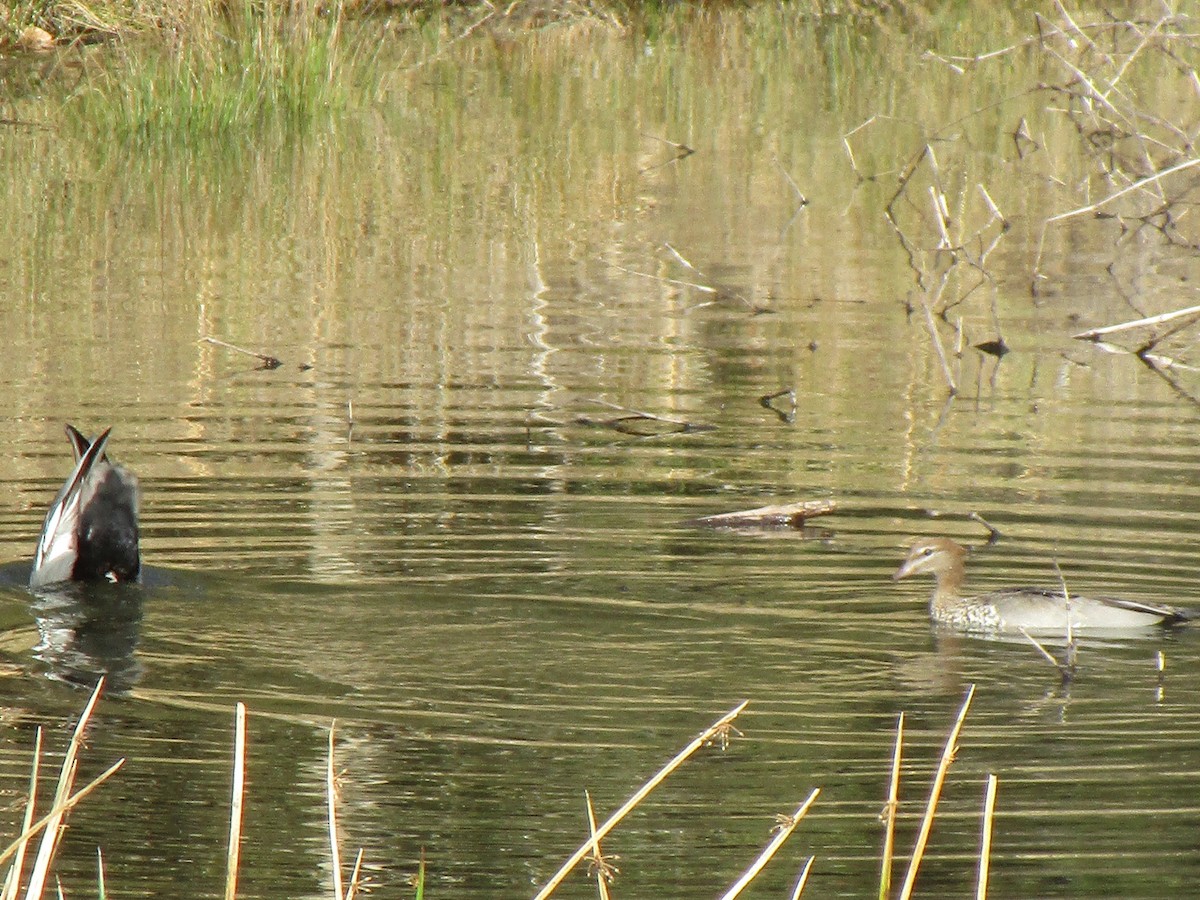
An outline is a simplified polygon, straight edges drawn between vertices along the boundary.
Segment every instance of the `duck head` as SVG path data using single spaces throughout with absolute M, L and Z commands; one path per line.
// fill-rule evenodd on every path
M 132 473 L 107 459 L 105 450 L 111 429 L 106 430 L 94 440 L 89 440 L 70 424 L 66 429 L 74 451 L 75 466 L 47 513 L 38 545 L 30 581 L 33 588 L 69 581 L 101 581 L 120 582 L 137 580 L 140 571 L 138 516 L 139 490 L 137 479 Z
M 940 576 L 950 573 L 962 573 L 968 551 L 961 545 L 949 539 L 936 537 L 921 539 L 913 544 L 905 560 L 894 574 L 892 579 L 899 580 L 913 575 L 926 574 Z

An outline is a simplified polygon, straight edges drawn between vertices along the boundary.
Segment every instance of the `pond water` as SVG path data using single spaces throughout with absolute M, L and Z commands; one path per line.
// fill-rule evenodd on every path
M 1107 195 L 1069 103 L 1033 85 L 1070 81 L 1050 54 L 1029 46 L 979 66 L 935 60 L 1009 46 L 1035 30 L 1031 12 L 861 24 L 762 9 L 700 17 L 657 33 L 570 26 L 510 41 L 467 38 L 417 70 L 401 48 L 370 108 L 302 144 L 214 160 L 91 147 L 50 130 L 0 132 L 11 188 L 0 203 L 0 323 L 8 343 L 0 373 L 0 533 L 1 789 L 13 799 L 2 824 L 17 833 L 35 725 L 45 725 L 53 762 L 87 693 L 68 683 L 100 668 L 115 681 L 89 736 L 85 777 L 125 756 L 125 768 L 74 812 L 58 870 L 69 896 L 90 896 L 100 846 L 110 892 L 119 897 L 222 897 L 235 702 L 250 710 L 241 897 L 328 897 L 330 877 L 324 794 L 327 730 L 335 719 L 345 859 L 361 847 L 375 897 L 406 897 L 423 852 L 431 898 L 531 897 L 586 836 L 585 789 L 604 818 L 693 736 L 745 698 L 729 748 L 706 748 L 664 784 L 604 844 L 618 859 L 617 896 L 696 897 L 723 892 L 814 787 L 821 796 L 753 890 L 784 897 L 811 854 L 810 896 L 875 896 L 896 715 L 908 716 L 897 853 L 908 856 L 941 747 L 970 684 L 976 687 L 917 887 L 921 896 L 961 896 L 974 887 L 985 776 L 998 775 L 991 897 L 1182 896 L 1200 879 L 1200 631 L 1084 639 L 1070 684 L 1027 642 L 949 636 L 929 626 L 926 584 L 889 579 L 915 535 L 944 534 L 976 546 L 971 584 L 1056 583 L 1055 561 L 1072 589 L 1200 606 L 1200 487 L 1195 374 L 1070 339 L 1077 332 L 1194 305 L 1195 253 L 1123 210 L 1041 223 Z M 22 585 L 44 512 L 71 465 L 63 422 L 94 432 L 112 424 L 111 454 L 141 476 L 145 584 L 75 605 L 34 600 Z M 799 530 L 716 530 L 688 524 L 696 516 L 823 497 L 839 509 Z M 1161 117 L 1189 110 L 1170 70 L 1128 72 Z M 952 397 L 921 309 L 950 312 L 933 321 L 958 390 Z M 927 142 L 937 154 L 915 168 L 890 225 L 884 210 Z M 594 897 L 595 885 L 577 873 L 558 895 Z M 271 369 L 206 337 L 277 357 Z M 1001 337 L 1011 352 L 999 359 L 971 346 Z M 928 213 L 940 190 L 948 202 L 943 224 Z M 937 250 L 943 227 L 963 254 Z M 976 513 L 1003 533 L 992 546 Z M 1011 226 L 1002 231 L 979 186 Z

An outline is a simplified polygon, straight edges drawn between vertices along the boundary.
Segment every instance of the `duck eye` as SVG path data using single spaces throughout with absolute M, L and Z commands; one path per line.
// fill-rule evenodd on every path
M 935 549 L 931 547 L 927 547 L 923 549 L 923 550 L 921 555 L 927 557 L 933 555 Z

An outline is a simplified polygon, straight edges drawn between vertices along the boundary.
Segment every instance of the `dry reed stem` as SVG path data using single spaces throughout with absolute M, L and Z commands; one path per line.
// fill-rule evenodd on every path
M 734 900 L 759 873 L 792 833 L 820 793 L 821 788 L 814 788 L 808 797 L 790 817 L 781 817 L 781 824 L 777 825 L 776 834 L 751 865 L 727 892 L 721 896 L 720 900 Z
M 1058 660 L 1038 641 L 1023 627 L 1018 627 L 1018 631 L 1057 669 L 1062 671 L 1062 667 Z
M 909 900 L 912 894 L 920 865 L 932 827 L 941 790 L 947 773 L 957 750 L 957 740 L 974 694 L 975 688 L 973 683 L 969 688 L 957 718 L 948 736 L 934 780 L 913 853 L 900 894 L 900 900 Z
M 102 783 L 114 774 L 125 763 L 125 758 L 121 758 L 115 763 L 77 792 L 69 796 L 63 803 L 55 805 L 49 813 L 35 822 L 7 847 L 0 854 L 0 864 L 4 863 L 17 852 L 22 844 L 27 842 L 54 821 L 57 832 L 57 822 Z
M 330 722 L 328 741 L 328 753 L 326 778 L 327 796 L 327 814 L 332 866 L 334 900 L 344 900 L 339 842 L 337 828 L 336 811 L 337 789 L 334 755 L 335 728 L 336 720 Z
M 104 862 L 102 848 L 97 846 L 97 894 L 101 899 L 107 896 Z
M 802 894 L 807 882 L 809 874 L 815 858 L 815 856 L 808 859 L 802 869 L 796 884 L 790 897 L 790 900 L 798 900 Z
M 1066 620 L 1066 626 L 1065 630 L 1067 643 L 1065 654 L 1065 663 L 1063 669 L 1063 676 L 1066 681 L 1074 676 L 1077 660 L 1078 650 L 1071 619 L 1071 612 L 1072 600 L 1063 574 L 1056 559 L 1053 564 L 1059 579 L 1065 604 Z
M 61 836 L 62 819 L 65 809 L 61 809 L 72 791 L 77 771 L 78 755 L 86 728 L 104 687 L 104 679 L 100 678 L 76 725 L 63 760 L 54 797 L 54 811 L 48 816 L 26 892 L 27 900 L 40 897 L 43 891 L 51 862 Z
M 349 884 L 347 887 L 345 900 L 353 900 L 359 893 L 361 886 L 361 866 L 365 850 L 361 847 L 356 856 L 355 862 L 352 870 Z
M 748 700 L 739 704 L 699 735 L 657 772 L 596 830 L 595 834 L 573 853 L 541 890 L 535 896 L 534 900 L 544 900 L 552 894 L 577 864 L 598 845 L 599 840 L 604 837 L 650 793 L 697 750 L 716 737 L 725 735 L 730 724 L 748 705 Z
M 245 774 L 246 722 L 246 708 L 244 703 L 238 702 L 235 707 L 235 733 L 233 774 L 227 857 L 227 874 L 225 892 L 225 900 L 233 900 L 236 896 L 240 855 L 241 830 L 243 813 Z
M 35 730 L 35 741 L 28 796 L 22 823 L 22 834 L 29 834 L 36 808 L 36 797 L 40 771 L 42 738 L 43 732 L 40 725 Z M 15 858 L 7 874 L 3 890 L 0 894 L 0 900 L 13 900 L 19 891 L 20 875 L 23 870 L 25 851 L 27 847 L 27 841 L 20 841 Z
M 998 779 L 995 774 L 989 774 L 985 794 L 980 855 L 977 884 L 976 900 L 986 900 L 992 838 L 992 831 L 995 807 L 995 802 Z
M 879 900 L 886 900 L 890 893 L 891 888 L 895 825 L 897 814 L 903 742 L 904 713 L 902 710 L 897 717 L 896 735 L 887 801 L 882 813 L 885 829 L 885 834 L 880 879 Z
M 610 877 L 609 873 L 615 871 L 603 856 L 599 841 L 595 841 L 593 851 L 589 858 L 594 865 L 597 882 L 597 889 L 601 900 L 611 900 L 607 884 Z M 589 828 L 589 835 L 594 839 L 596 834 L 596 824 L 593 806 L 589 792 L 585 791 L 586 809 Z

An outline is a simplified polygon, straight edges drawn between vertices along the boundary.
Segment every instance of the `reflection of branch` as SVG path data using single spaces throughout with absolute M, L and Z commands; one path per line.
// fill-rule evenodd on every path
M 1142 361 L 1144 365 L 1163 380 L 1180 398 L 1189 402 L 1195 406 L 1200 407 L 1200 399 L 1189 392 L 1170 374 L 1170 369 L 1177 368 L 1179 364 L 1174 364 L 1165 368 L 1157 364 L 1167 358 L 1148 353 L 1137 353 L 1137 358 Z
M 608 260 L 602 259 L 609 266 L 625 273 L 662 282 L 696 289 L 708 293 L 715 294 L 719 293 L 717 288 L 707 285 L 675 279 L 630 269 Z

